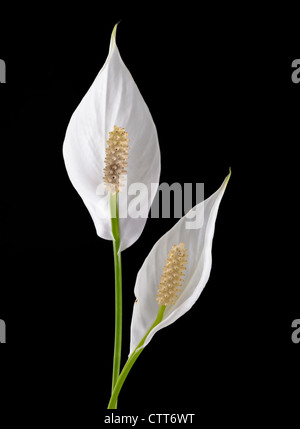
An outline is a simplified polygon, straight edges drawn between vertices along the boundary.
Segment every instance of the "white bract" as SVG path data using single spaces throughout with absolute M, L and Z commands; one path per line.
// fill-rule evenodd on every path
M 187 252 L 187 262 L 181 290 L 174 304 L 167 305 L 164 312 L 162 321 L 155 326 L 148 334 L 143 344 L 143 348 L 148 344 L 156 332 L 174 322 L 191 308 L 199 297 L 209 278 L 212 262 L 212 243 L 218 209 L 231 173 L 229 173 L 222 185 L 216 192 L 207 199 L 196 206 L 192 210 L 198 209 L 203 215 L 203 221 L 199 229 L 186 229 L 189 212 L 177 222 L 174 227 L 158 240 L 145 260 L 137 276 L 135 287 L 136 302 L 134 304 L 131 326 L 131 333 L 130 354 L 132 353 L 154 323 L 157 317 L 159 308 L 157 300 L 157 293 L 167 257 L 173 245 L 183 243 Z
M 67 129 L 63 147 L 63 154 L 66 167 L 71 182 L 83 200 L 94 222 L 98 236 L 112 241 L 110 206 L 109 201 L 110 192 L 104 186 L 105 151 L 110 132 L 114 130 L 114 126 L 122 128 L 128 133 L 129 144 L 127 173 L 125 180 L 128 188 L 135 183 L 140 183 L 147 186 L 148 191 L 139 196 L 139 204 L 149 210 L 155 195 L 152 189 L 150 193 L 151 183 L 155 183 L 157 189 L 160 173 L 160 153 L 156 128 L 148 108 L 143 99 L 130 73 L 122 60 L 116 44 L 116 25 L 111 37 L 109 53 L 105 63 L 93 83 L 73 114 Z M 136 241 L 141 234 L 146 222 L 147 216 L 133 218 L 125 215 L 120 220 L 120 251 L 126 249 Z M 123 213 L 128 213 L 128 208 L 136 196 L 127 194 L 126 190 L 119 192 L 119 210 Z

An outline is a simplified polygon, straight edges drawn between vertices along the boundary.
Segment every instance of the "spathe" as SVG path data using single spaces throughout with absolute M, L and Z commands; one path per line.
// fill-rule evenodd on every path
M 115 125 L 123 128 L 128 132 L 129 144 L 129 151 L 127 173 L 127 187 L 134 183 L 141 183 L 147 186 L 148 192 L 144 193 L 142 203 L 148 212 L 150 208 L 155 195 L 153 188 L 158 187 L 160 172 L 160 153 L 156 128 L 148 108 L 139 91 L 129 71 L 122 60 L 116 42 L 116 25 L 112 33 L 108 57 L 104 65 L 73 114 L 67 129 L 63 147 L 63 154 L 66 167 L 71 182 L 83 200 L 94 222 L 97 234 L 104 239 L 112 240 L 109 195 L 103 185 L 105 150 L 109 134 L 113 129 Z M 146 216 L 135 218 L 129 216 L 120 218 L 120 251 L 124 250 L 133 244 L 140 236 L 147 220 Z M 136 195 L 127 195 L 126 190 L 119 193 L 119 206 L 122 213 L 128 213 L 127 208 L 134 199 Z
M 145 260 L 137 276 L 135 287 L 136 302 L 134 304 L 131 326 L 131 332 L 130 355 L 148 344 L 156 332 L 174 322 L 191 308 L 199 297 L 209 278 L 212 264 L 212 244 L 216 219 L 220 203 L 226 188 L 231 173 L 230 172 L 219 189 L 207 199 L 196 206 L 191 210 L 203 214 L 202 227 L 195 229 L 187 229 L 190 213 L 181 218 L 170 231 L 160 238 L 154 246 Z M 162 321 L 149 331 L 157 317 L 159 307 L 156 299 L 158 287 L 168 253 L 174 244 L 184 243 L 187 253 L 187 264 L 182 289 L 174 305 L 167 306 L 163 315 Z M 142 346 L 136 347 L 147 334 Z

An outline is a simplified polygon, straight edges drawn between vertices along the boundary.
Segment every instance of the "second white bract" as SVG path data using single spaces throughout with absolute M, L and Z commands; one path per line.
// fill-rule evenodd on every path
M 63 147 L 63 154 L 66 167 L 71 182 L 83 200 L 94 222 L 98 236 L 112 241 L 109 201 L 109 193 L 103 184 L 105 150 L 110 131 L 116 126 L 124 129 L 128 132 L 129 146 L 126 185 L 119 194 L 120 224 L 120 251 L 129 247 L 138 239 L 143 230 L 147 219 L 147 215 L 153 201 L 158 185 L 160 173 L 160 153 L 156 128 L 148 108 L 139 91 L 130 73 L 122 60 L 116 44 L 116 25 L 112 33 L 108 57 L 105 63 L 93 83 L 73 114 L 67 129 Z M 134 206 L 137 193 L 139 196 L 139 212 L 127 209 Z M 139 192 L 142 185 L 143 193 Z
M 143 344 L 143 348 L 148 344 L 156 332 L 174 322 L 191 308 L 199 297 L 209 278 L 212 262 L 212 243 L 218 209 L 230 176 L 230 172 L 219 189 L 207 199 L 196 206 L 176 223 L 173 228 L 158 240 L 145 260 L 137 276 L 135 287 L 136 302 L 134 304 L 131 326 L 131 332 L 130 355 L 147 333 L 156 319 L 159 307 L 156 299 L 157 291 L 167 256 L 173 246 L 183 242 L 187 252 L 187 264 L 181 291 L 174 305 L 167 305 L 161 322 L 149 332 Z M 191 212 L 203 218 L 196 228 L 190 228 Z

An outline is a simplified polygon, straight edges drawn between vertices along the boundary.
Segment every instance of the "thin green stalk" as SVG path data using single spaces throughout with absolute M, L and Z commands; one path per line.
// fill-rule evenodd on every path
M 121 256 L 121 252 L 119 252 L 120 242 L 119 224 L 118 205 L 117 193 L 112 194 L 110 199 L 111 217 L 111 221 L 112 233 L 114 238 L 113 245 L 114 261 L 115 283 L 115 331 L 114 352 L 113 365 L 112 388 L 112 393 L 113 391 L 120 373 L 121 350 L 122 342 L 122 279 Z
M 119 394 L 125 380 L 131 369 L 133 365 L 144 348 L 142 347 L 150 331 L 161 322 L 163 317 L 166 306 L 162 305 L 159 308 L 156 320 L 155 321 L 146 334 L 137 346 L 133 352 L 128 359 L 116 383 L 111 396 L 110 401 L 108 405 L 108 409 L 117 409 L 117 402 Z

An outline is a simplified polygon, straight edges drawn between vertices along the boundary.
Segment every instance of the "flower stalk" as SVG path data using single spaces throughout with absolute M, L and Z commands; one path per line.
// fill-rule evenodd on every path
M 132 367 L 144 348 L 142 347 L 149 332 L 162 321 L 164 313 L 166 306 L 160 304 L 156 319 L 136 348 L 133 352 L 129 357 L 116 383 L 114 388 L 108 405 L 108 409 L 117 409 L 117 401 L 122 387 Z
M 118 205 L 118 193 L 116 192 L 111 194 L 110 198 L 111 220 L 111 225 L 113 237 L 114 270 L 115 276 L 115 329 L 114 352 L 113 365 L 112 388 L 113 392 L 116 383 L 119 376 L 120 370 L 121 353 L 122 341 L 122 275 L 121 256 L 121 252 L 119 252 L 120 242 L 119 224 Z
M 187 263 L 187 250 L 184 245 L 184 243 L 180 243 L 180 244 L 172 246 L 167 258 L 157 293 L 158 309 L 157 315 L 155 320 L 142 339 L 129 357 L 118 379 L 114 385 L 111 398 L 107 409 L 116 409 L 118 396 L 125 380 L 136 360 L 142 351 L 144 343 L 150 331 L 156 327 L 162 320 L 167 305 L 173 305 L 178 297 L 178 293 L 180 293 L 184 275 L 185 267 Z

